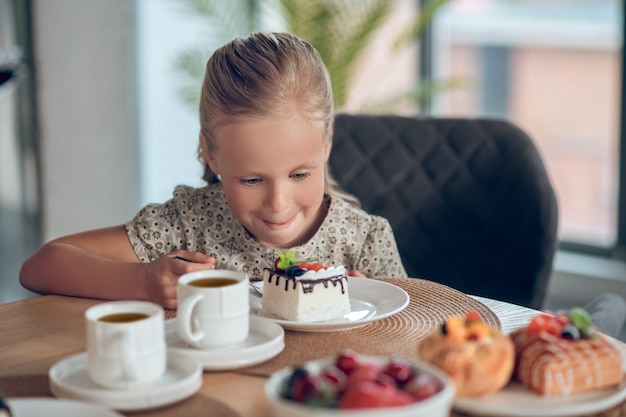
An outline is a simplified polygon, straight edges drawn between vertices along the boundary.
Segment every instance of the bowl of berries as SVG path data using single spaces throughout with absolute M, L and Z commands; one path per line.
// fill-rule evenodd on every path
M 313 361 L 297 366 L 282 369 L 272 374 L 265 386 L 265 390 L 275 416 L 308 417 L 335 416 L 368 417 L 380 416 L 391 417 L 448 417 L 451 409 L 454 395 L 454 385 L 447 376 L 436 368 L 424 363 L 413 363 L 400 358 L 387 358 L 359 355 L 350 351 L 344 351 L 333 357 Z

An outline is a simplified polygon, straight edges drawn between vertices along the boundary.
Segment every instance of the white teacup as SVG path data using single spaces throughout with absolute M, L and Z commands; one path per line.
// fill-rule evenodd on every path
M 249 331 L 249 312 L 250 308 L 248 286 L 249 279 L 247 275 L 240 272 L 228 270 L 205 270 L 190 273 L 183 275 L 179 278 L 177 288 L 178 308 L 176 321 L 178 333 L 182 340 L 194 347 L 202 349 L 228 345 L 242 342 L 247 338 Z
M 114 301 L 93 306 L 86 311 L 87 353 L 88 375 L 99 386 L 109 389 L 127 389 L 150 384 L 160 379 L 164 374 L 167 366 L 166 347 L 164 332 L 164 312 L 162 307 L 154 303 L 142 301 Z

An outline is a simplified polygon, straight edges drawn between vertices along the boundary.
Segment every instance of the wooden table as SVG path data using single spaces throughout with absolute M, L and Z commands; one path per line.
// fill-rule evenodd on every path
M 0 393 L 9 398 L 40 396 L 51 396 L 48 383 L 48 372 L 51 366 L 60 360 L 85 350 L 84 312 L 87 308 L 103 301 L 98 300 L 48 295 L 0 305 Z M 261 370 L 256 375 L 245 369 L 229 372 L 204 372 L 202 386 L 199 392 L 190 398 L 172 406 L 139 413 L 132 413 L 133 416 L 152 416 L 157 417 L 206 415 L 227 417 L 270 416 L 269 405 L 264 395 L 264 386 L 268 373 Z M 506 303 L 475 297 L 481 303 L 489 307 L 498 317 L 504 330 L 508 332 L 524 324 L 536 311 Z M 420 309 L 429 309 L 419 297 L 424 288 L 423 280 L 399 279 L 390 281 L 404 288 L 411 296 L 411 304 L 406 309 L 410 311 L 414 302 L 421 302 Z M 285 352 L 288 359 L 297 338 L 313 335 L 287 331 Z M 342 332 L 318 333 L 316 338 L 331 337 L 346 340 L 361 333 L 355 330 Z M 386 326 L 405 326 L 413 328 L 409 319 L 403 319 L 398 312 Z M 382 341 L 367 343 L 372 346 L 392 352 L 393 346 L 385 347 Z M 447 308 L 464 307 L 446 301 Z M 368 329 L 373 323 L 361 329 Z

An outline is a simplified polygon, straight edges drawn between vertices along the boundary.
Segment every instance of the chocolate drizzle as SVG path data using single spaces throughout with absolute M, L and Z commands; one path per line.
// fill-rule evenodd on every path
M 346 294 L 347 276 L 344 274 L 325 278 L 313 279 L 301 279 L 291 278 L 268 268 L 264 268 L 269 272 L 268 283 L 272 283 L 274 281 L 276 286 L 280 286 L 280 279 L 284 277 L 284 290 L 288 292 L 291 283 L 292 290 L 295 290 L 298 282 L 302 284 L 303 293 L 312 293 L 316 284 L 323 284 L 327 289 L 330 282 L 335 287 L 340 284 L 341 288 L 342 294 Z

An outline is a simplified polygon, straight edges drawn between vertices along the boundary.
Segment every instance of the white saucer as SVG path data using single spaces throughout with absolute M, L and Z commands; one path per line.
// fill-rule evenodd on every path
M 229 370 L 257 364 L 268 360 L 279 354 L 284 348 L 284 331 L 281 326 L 271 321 L 252 316 L 250 316 L 250 332 L 247 339 L 238 344 L 208 349 L 198 349 L 190 346 L 180 339 L 176 330 L 175 319 L 166 320 L 165 327 L 168 350 L 189 356 L 200 362 L 205 370 Z
M 33 398 L 27 398 L 7 399 L 6 401 L 11 410 L 12 414 L 16 417 L 39 417 L 43 416 L 50 417 L 123 417 L 123 415 L 99 405 L 73 400 L 64 400 L 49 398 L 31 397 Z
M 151 409 L 177 402 L 191 396 L 199 390 L 202 384 L 202 369 L 200 364 L 191 357 L 168 351 L 168 361 L 166 373 L 160 380 L 151 385 L 130 390 L 113 390 L 101 388 L 91 381 L 87 373 L 87 360 L 86 353 L 78 354 L 64 359 L 52 366 L 49 372 L 51 392 L 57 397 L 82 400 L 102 405 L 122 411 L 138 411 Z

